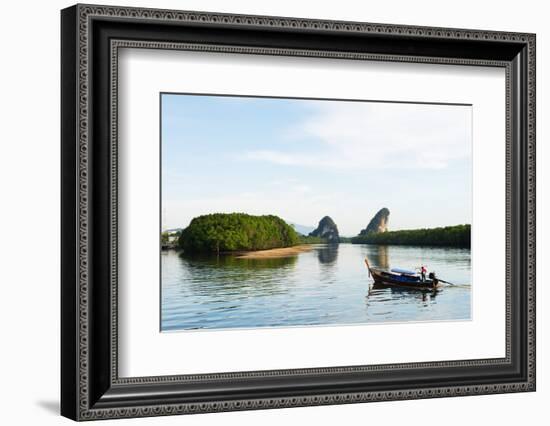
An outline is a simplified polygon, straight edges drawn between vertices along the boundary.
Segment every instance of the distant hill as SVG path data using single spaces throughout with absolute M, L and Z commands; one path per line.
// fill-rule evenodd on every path
M 182 231 L 184 229 L 182 228 L 175 228 L 171 229 L 167 229 L 162 232 L 170 234 L 173 233 L 178 233 Z
M 323 239 L 330 243 L 339 243 L 339 234 L 337 226 L 331 217 L 325 215 L 320 221 L 317 228 L 308 235 L 311 237 L 318 237 Z
M 301 225 L 289 222 L 287 222 L 288 224 L 294 228 L 296 232 L 303 235 L 307 235 L 316 229 L 314 226 Z
M 390 213 L 389 209 L 385 208 L 380 209 L 376 214 L 370 221 L 366 228 L 361 230 L 359 235 L 364 236 L 373 233 L 382 233 L 388 231 L 388 222 Z

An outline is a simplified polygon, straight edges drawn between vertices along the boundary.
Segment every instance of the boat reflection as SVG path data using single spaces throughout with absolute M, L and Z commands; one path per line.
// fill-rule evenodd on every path
M 387 302 L 391 300 L 395 302 L 403 302 L 406 300 L 416 300 L 422 303 L 434 303 L 437 297 L 443 290 L 442 288 L 428 289 L 417 289 L 402 287 L 390 286 L 378 283 L 372 283 L 369 286 L 365 300 L 366 306 L 369 307 L 372 303 L 383 302 Z
M 374 283 L 370 285 L 369 291 L 384 290 L 390 290 L 390 292 L 397 294 L 401 294 L 405 295 L 407 294 L 416 295 L 420 294 L 425 295 L 430 295 L 433 299 L 440 292 L 442 291 L 442 287 L 438 287 L 430 289 L 418 289 L 403 287 L 389 286 L 382 284 L 378 283 Z

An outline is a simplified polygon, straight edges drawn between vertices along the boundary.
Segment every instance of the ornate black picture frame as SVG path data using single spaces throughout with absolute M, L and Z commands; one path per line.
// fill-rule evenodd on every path
M 61 11 L 62 41 L 62 148 L 62 267 L 61 300 L 62 339 L 61 414 L 75 420 L 84 420 L 255 409 L 529 391 L 535 391 L 535 34 L 300 19 L 84 5 L 77 5 Z M 328 366 L 324 368 L 171 376 L 124 378 L 118 377 L 117 278 L 117 52 L 120 47 L 191 50 L 351 59 L 503 67 L 506 71 L 506 206 L 506 354 L 505 358 L 421 363 L 353 366 Z

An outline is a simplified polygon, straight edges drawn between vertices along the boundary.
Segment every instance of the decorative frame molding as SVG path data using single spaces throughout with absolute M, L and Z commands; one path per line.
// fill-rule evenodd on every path
M 62 11 L 62 411 L 63 415 L 78 420 L 317 405 L 527 391 L 535 391 L 535 36 L 531 34 L 272 17 L 81 5 L 77 5 Z M 464 360 L 458 361 L 194 375 L 129 378 L 118 378 L 117 355 L 117 125 L 118 49 L 123 47 L 206 51 L 283 56 L 307 56 L 343 59 L 492 66 L 506 68 L 506 258 L 506 357 L 501 359 Z M 466 385 L 453 385 L 449 371 L 475 372 L 478 368 L 503 370 L 501 379 L 480 378 Z M 433 376 L 434 386 L 404 386 L 399 374 L 415 370 Z M 325 37 L 338 49 L 321 49 L 315 46 L 289 46 L 309 32 Z M 283 36 L 270 47 L 247 45 L 247 30 Z M 205 28 L 224 29 L 240 41 L 235 44 L 214 43 L 202 34 Z M 235 379 L 251 382 L 238 393 L 223 393 L 223 385 Z M 389 43 L 418 47 L 418 55 L 403 54 L 397 47 L 388 48 Z M 300 380 L 309 379 L 320 382 L 313 390 L 296 390 Z M 350 382 L 340 390 L 326 391 L 335 376 Z M 376 385 L 380 372 L 394 377 L 394 384 Z M 138 37 L 145 32 L 158 35 L 158 41 Z M 271 393 L 269 397 L 253 397 L 258 388 Z M 367 41 L 365 50 L 357 50 L 355 40 Z M 348 35 L 346 46 L 332 36 Z M 175 35 L 173 28 L 189 30 L 189 34 Z M 139 30 L 127 30 L 125 24 L 139 24 Z M 444 46 L 452 55 L 444 56 L 439 46 Z M 195 394 L 189 393 L 188 386 L 198 388 Z M 517 265 L 511 261 L 512 256 L 521 258 Z

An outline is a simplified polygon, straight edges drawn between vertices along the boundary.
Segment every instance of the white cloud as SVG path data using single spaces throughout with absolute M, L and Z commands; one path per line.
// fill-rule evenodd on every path
M 407 168 L 411 167 L 433 169 L 446 167 L 450 161 L 471 156 L 471 108 L 463 106 L 381 103 L 335 102 L 316 102 L 312 107 L 312 114 L 300 125 L 287 131 L 297 145 L 303 140 L 318 141 L 318 148 L 290 153 L 274 149 L 244 152 L 244 158 L 248 160 L 263 161 L 281 165 L 293 166 L 343 168 Z
M 338 164 L 338 159 L 336 158 L 325 157 L 321 155 L 314 155 L 313 153 L 305 152 L 298 154 L 299 155 L 285 153 L 272 150 L 259 150 L 257 151 L 249 151 L 245 153 L 244 158 L 248 160 L 259 160 L 281 165 L 294 166 L 312 166 L 329 167 L 333 166 L 344 167 L 345 163 Z

